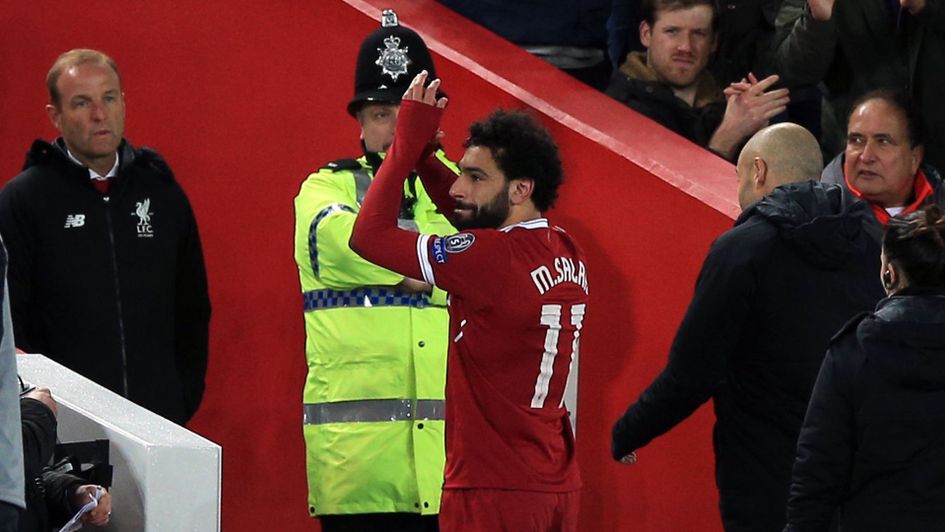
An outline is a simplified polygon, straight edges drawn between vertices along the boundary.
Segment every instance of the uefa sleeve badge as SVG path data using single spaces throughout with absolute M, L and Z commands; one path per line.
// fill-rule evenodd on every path
M 475 236 L 471 233 L 460 233 L 448 236 L 443 239 L 446 252 L 455 254 L 465 251 L 471 247 L 475 241 Z

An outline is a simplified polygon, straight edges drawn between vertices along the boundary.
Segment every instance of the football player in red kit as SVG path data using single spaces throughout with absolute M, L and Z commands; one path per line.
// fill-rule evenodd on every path
M 431 156 L 446 99 L 435 99 L 439 79 L 426 86 L 426 72 L 417 76 L 403 98 L 394 142 L 364 201 L 353 230 L 350 246 L 365 259 L 412 278 L 420 278 L 449 292 L 451 325 L 446 394 L 446 472 L 440 519 L 441 531 L 576 531 L 580 482 L 571 426 L 563 403 L 570 367 L 577 353 L 588 300 L 587 271 L 583 252 L 571 236 L 541 216 L 555 201 L 563 177 L 557 147 L 551 137 L 528 113 L 500 111 L 471 126 L 458 177 Z M 397 228 L 397 217 L 404 180 L 416 168 L 426 189 L 461 232 L 447 237 L 411 233 Z

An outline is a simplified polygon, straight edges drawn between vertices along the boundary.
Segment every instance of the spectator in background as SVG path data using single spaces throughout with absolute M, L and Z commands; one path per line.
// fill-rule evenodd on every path
M 777 21 L 778 31 L 773 59 L 775 71 L 788 86 L 823 83 L 827 91 L 825 100 L 822 142 L 827 153 L 835 154 L 843 150 L 845 138 L 845 117 L 849 116 L 853 102 L 868 91 L 883 87 L 906 90 L 919 109 L 922 126 L 927 135 L 925 159 L 935 167 L 945 166 L 945 107 L 941 103 L 945 72 L 941 61 L 945 54 L 945 2 L 940 0 L 784 0 Z
M 361 259 L 348 246 L 361 203 L 393 140 L 402 96 L 415 75 L 422 70 L 434 71 L 433 61 L 422 38 L 414 31 L 399 25 L 394 11 L 383 13 L 383 25 L 364 39 L 357 58 L 354 95 L 347 110 L 360 123 L 363 154 L 360 158 L 336 160 L 308 176 L 295 199 L 295 254 L 304 300 L 308 375 L 303 389 L 304 419 L 310 514 L 318 517 L 324 532 L 373 530 L 398 531 L 436 531 L 444 469 L 444 397 L 448 326 L 445 292 L 417 279 L 409 278 Z M 444 235 L 455 232 L 413 174 L 399 199 L 401 226 Z
M 862 314 L 848 324 L 831 342 L 811 397 L 809 408 L 800 433 L 787 512 L 788 532 L 833 530 L 830 523 L 839 521 L 839 530 L 885 530 L 901 532 L 940 530 L 945 522 L 945 324 L 945 216 L 936 204 L 889 221 L 883 236 L 882 278 L 888 297 L 879 302 L 874 312 Z
M 17 373 L 14 343 L 6 279 L 8 257 L 2 241 L 0 239 L 0 328 L 0 387 L 0 532 L 16 532 L 18 528 L 18 517 L 21 508 L 25 507 L 24 492 L 24 475 L 20 412 L 18 400 L 19 387 L 17 381 Z
M 725 96 L 707 67 L 711 56 L 717 45 L 717 12 L 713 0 L 644 0 L 642 7 L 644 20 L 640 26 L 640 37 L 646 52 L 633 52 L 612 78 L 607 94 L 681 135 L 729 160 L 733 160 L 741 144 L 753 134 L 766 125 L 771 118 L 784 111 L 789 100 L 787 89 L 768 90 L 777 80 L 776 75 L 757 81 L 753 76 L 743 89 Z
M 109 492 L 100 486 L 85 483 L 84 479 L 48 467 L 54 455 L 57 433 L 57 404 L 46 387 L 27 391 L 20 400 L 22 420 L 22 431 L 26 486 L 26 510 L 19 518 L 19 532 L 47 532 L 53 527 L 58 529 L 98 494 L 97 506 L 81 517 L 81 523 L 96 526 L 107 526 L 111 515 L 111 498 Z
M 748 71 L 760 76 L 771 75 L 770 48 L 775 32 L 775 20 L 781 0 L 728 0 L 720 6 L 718 16 L 718 48 L 709 65 L 709 69 L 722 87 L 743 79 Z M 613 0 L 610 15 L 607 22 L 609 56 L 614 68 L 619 68 L 626 60 L 630 52 L 644 50 L 639 35 L 639 24 L 644 21 L 643 0 Z
M 787 123 L 764 128 L 747 143 L 738 160 L 739 202 L 743 210 L 734 228 L 714 241 L 697 280 L 695 294 L 673 342 L 666 368 L 614 425 L 612 447 L 613 458 L 629 464 L 636 461 L 636 451 L 683 420 L 712 397 L 717 421 L 713 432 L 722 523 L 727 531 L 778 531 L 782 530 L 796 439 L 828 340 L 852 316 L 873 306 L 883 293 L 874 273 L 879 265 L 879 244 L 865 232 L 871 216 L 867 206 L 839 187 L 812 182 L 821 171 L 820 150 L 815 138 L 800 126 Z
M 607 36 L 605 27 L 608 16 L 610 0 L 438 0 L 443 4 L 464 16 L 523 48 L 585 83 L 602 91 L 606 89 L 612 68 L 606 57 Z
M 855 103 L 848 120 L 846 149 L 831 162 L 824 171 L 822 181 L 843 185 L 871 205 L 877 221 L 885 225 L 893 216 L 912 212 L 931 202 L 945 207 L 945 185 L 939 171 L 924 163 L 925 138 L 917 111 L 903 94 L 886 90 L 868 92 Z M 877 225 L 872 230 L 878 241 L 882 229 Z
M 718 48 L 711 58 L 708 68 L 722 88 L 745 80 L 746 73 L 750 72 L 759 77 L 765 77 L 773 73 L 772 58 L 772 45 L 775 35 L 775 22 L 782 0 L 728 0 L 719 4 Z M 639 38 L 639 25 L 643 21 L 642 8 L 643 0 L 613 0 L 611 15 L 608 20 L 609 54 L 616 69 L 627 60 L 628 52 L 644 50 Z M 785 112 L 772 118 L 772 122 L 794 122 L 813 132 L 818 139 L 821 135 L 821 93 L 815 85 L 791 86 L 791 98 Z
M 24 169 L 0 191 L 0 232 L 8 248 L 10 295 L 17 346 L 25 351 L 41 353 L 138 404 L 177 423 L 184 424 L 194 415 L 202 398 L 207 361 L 210 306 L 203 257 L 195 218 L 186 196 L 162 156 L 147 148 L 135 148 L 124 138 L 125 100 L 117 64 L 105 54 L 94 50 L 77 49 L 61 54 L 47 74 L 48 118 L 63 135 L 51 143 L 37 139 L 28 154 Z

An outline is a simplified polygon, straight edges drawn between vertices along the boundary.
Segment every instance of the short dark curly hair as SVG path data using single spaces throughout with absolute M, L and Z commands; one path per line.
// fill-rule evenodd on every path
M 466 149 L 472 146 L 489 148 L 494 159 L 508 180 L 527 178 L 534 181 L 532 200 L 539 212 L 545 212 L 553 206 L 558 194 L 558 189 L 563 181 L 563 173 L 557 145 L 549 133 L 528 111 L 507 111 L 500 108 L 483 120 L 475 122 L 469 127 L 469 136 L 463 145 Z

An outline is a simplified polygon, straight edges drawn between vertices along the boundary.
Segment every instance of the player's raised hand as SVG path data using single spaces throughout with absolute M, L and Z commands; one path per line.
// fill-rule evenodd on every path
M 445 108 L 448 101 L 446 97 L 436 98 L 436 94 L 441 82 L 438 78 L 433 80 L 427 85 L 426 82 L 428 75 L 427 70 L 423 70 L 417 74 L 403 96 L 403 100 L 407 100 L 416 101 L 440 108 Z

